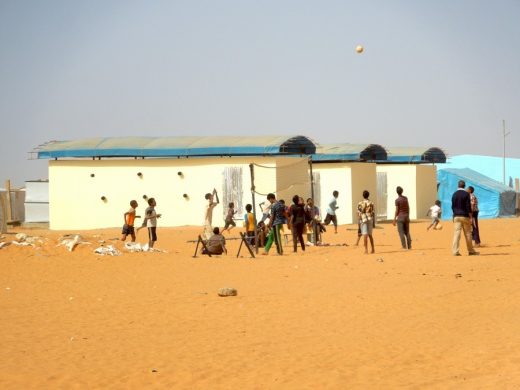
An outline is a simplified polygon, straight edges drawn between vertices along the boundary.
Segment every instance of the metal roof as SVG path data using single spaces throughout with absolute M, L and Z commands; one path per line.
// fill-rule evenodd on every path
M 393 147 L 387 148 L 388 152 L 388 162 L 417 163 L 445 163 L 447 158 L 445 152 L 441 149 L 437 147 L 424 148 L 412 147 Z
M 72 141 L 54 141 L 38 147 L 34 151 L 39 159 L 58 158 L 103 157 L 179 157 L 202 156 L 223 156 L 279 155 L 298 154 L 311 154 L 316 152 L 316 146 L 312 140 L 303 136 L 261 136 L 257 137 L 239 136 L 217 136 L 195 137 L 141 137 L 91 138 Z
M 315 153 L 312 157 L 313 162 L 350 161 L 383 161 L 387 159 L 387 152 L 383 146 L 376 144 L 351 144 L 347 143 L 345 144 L 333 144 L 318 146 Z

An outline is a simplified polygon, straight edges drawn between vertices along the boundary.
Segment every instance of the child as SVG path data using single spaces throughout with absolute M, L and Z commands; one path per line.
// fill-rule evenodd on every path
M 440 200 L 436 200 L 434 205 L 430 208 L 427 214 L 427 216 L 431 216 L 432 220 L 432 222 L 427 228 L 427 232 L 432 226 L 434 230 L 440 230 L 443 228 L 440 224 L 441 213 L 442 213 Z
M 272 206 L 272 205 L 268 200 L 267 202 L 263 202 L 259 204 L 262 210 L 262 217 L 260 222 L 265 222 L 265 220 L 269 218 Z
M 252 205 L 250 204 L 245 205 L 246 213 L 244 216 L 244 223 L 246 230 L 246 237 L 247 235 L 249 243 L 254 243 L 255 229 L 255 224 L 256 226 L 254 215 L 251 211 L 252 211 Z
M 220 255 L 224 253 L 227 254 L 227 250 L 225 244 L 225 239 L 223 235 L 219 232 L 219 228 L 216 226 L 213 230 L 213 234 L 210 238 L 206 243 L 207 251 L 203 250 L 202 254 Z
M 265 247 L 266 242 L 268 234 L 269 234 L 268 228 L 265 224 L 264 222 L 259 222 L 257 229 L 258 243 L 258 247 L 261 248 Z
M 219 200 L 218 195 L 215 188 L 212 193 L 206 193 L 205 198 L 208 202 L 205 213 L 204 230 L 203 235 L 204 239 L 209 239 L 212 235 L 213 228 L 212 227 L 212 219 L 213 209 L 219 204 Z
M 156 228 L 157 226 L 157 218 L 161 218 L 161 214 L 157 214 L 155 210 L 156 202 L 154 198 L 149 198 L 148 201 L 149 207 L 145 211 L 145 217 L 141 226 L 136 230 L 139 230 L 145 226 L 148 228 L 149 238 L 149 248 L 153 248 L 154 244 L 157 240 Z
M 358 217 L 361 222 L 361 233 L 363 237 L 364 245 L 364 254 L 368 254 L 368 247 L 367 242 L 369 238 L 370 241 L 371 249 L 371 253 L 375 253 L 374 244 L 374 240 L 372 235 L 373 225 L 374 227 L 373 220 L 375 216 L 375 208 L 373 202 L 369 198 L 370 194 L 368 190 L 363 190 L 363 200 L 358 203 Z
M 125 241 L 128 235 L 131 235 L 131 242 L 135 242 L 136 238 L 134 228 L 134 224 L 135 218 L 140 218 L 140 216 L 136 216 L 136 208 L 138 207 L 138 203 L 133 199 L 130 203 L 131 208 L 126 212 L 124 214 L 124 223 L 122 231 L 122 236 L 121 241 Z
M 227 215 L 225 219 L 225 224 L 224 228 L 221 233 L 224 233 L 227 229 L 229 233 L 233 227 L 236 227 L 236 224 L 233 218 L 236 212 L 234 209 L 234 203 L 230 202 L 228 206 L 228 211 Z

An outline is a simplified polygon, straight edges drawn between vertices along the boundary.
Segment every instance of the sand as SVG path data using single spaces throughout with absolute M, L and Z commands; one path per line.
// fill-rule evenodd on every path
M 4 241 L 14 239 L 13 231 L 43 237 L 43 245 L 32 247 L 9 246 L 0 250 L 0 389 L 94 389 L 165 388 L 188 389 L 451 389 L 509 389 L 520 388 L 520 219 L 503 219 L 481 221 L 482 248 L 478 257 L 468 257 L 464 247 L 460 258 L 449 254 L 453 227 L 448 221 L 443 230 L 426 232 L 427 221 L 412 224 L 413 250 L 401 251 L 395 226 L 382 223 L 374 232 L 377 253 L 363 256 L 361 247 L 353 246 L 356 236 L 355 226 L 341 226 L 336 236 L 330 228 L 325 237 L 327 242 L 349 246 L 310 247 L 304 255 L 291 253 L 291 246 L 283 257 L 275 255 L 235 258 L 239 241 L 229 241 L 229 256 L 192 258 L 195 245 L 186 241 L 195 238 L 202 228 L 159 228 L 157 247 L 168 253 L 126 253 L 116 257 L 93 254 L 98 241 L 119 237 L 119 229 L 78 232 L 94 244 L 78 246 L 72 253 L 56 245 L 58 237 L 67 232 L 17 228 L 5 236 Z M 216 295 L 221 287 L 237 288 L 238 296 L 222 298 Z M 145 240 L 144 230 L 137 239 Z M 237 229 L 228 236 L 239 236 Z M 122 242 L 113 242 L 122 250 Z

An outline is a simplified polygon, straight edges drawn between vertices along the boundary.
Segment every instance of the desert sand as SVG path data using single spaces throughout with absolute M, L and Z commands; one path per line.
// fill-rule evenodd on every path
M 0 363 L 0 389 L 99 389 L 164 388 L 189 389 L 506 389 L 520 388 L 520 219 L 481 220 L 482 246 L 478 257 L 469 257 L 462 242 L 462 257 L 451 257 L 452 223 L 446 222 L 443 230 L 426 232 L 427 221 L 412 223 L 413 250 L 401 251 L 395 226 L 381 223 L 374 232 L 377 253 L 363 256 L 361 247 L 355 247 L 356 226 L 340 226 L 338 235 L 329 228 L 324 241 L 347 246 L 309 247 L 305 254 L 293 254 L 289 245 L 284 256 L 277 256 L 273 248 L 270 255 L 251 259 L 245 250 L 236 258 L 239 241 L 228 241 L 228 256 L 192 258 L 195 243 L 189 243 L 203 228 L 159 228 L 156 247 L 167 252 L 127 253 L 118 240 L 120 229 L 76 232 L 59 232 L 42 229 L 12 228 L 0 241 L 11 241 L 18 232 L 41 237 L 42 242 L 35 247 L 8 246 L 0 250 Z M 92 244 L 79 245 L 71 252 L 56 243 L 64 233 L 79 233 Z M 92 253 L 102 239 L 122 249 L 122 256 L 103 256 Z M 220 297 L 216 294 L 221 287 L 234 287 L 239 291 L 236 297 Z M 140 242 L 147 240 L 144 230 L 137 235 Z M 227 237 L 238 237 L 238 228 Z

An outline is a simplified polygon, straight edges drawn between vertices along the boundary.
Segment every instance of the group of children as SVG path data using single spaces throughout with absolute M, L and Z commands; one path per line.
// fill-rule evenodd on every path
M 258 247 L 264 247 L 267 254 L 273 242 L 277 243 L 278 252 L 281 252 L 281 233 L 283 233 L 283 225 L 287 224 L 293 235 L 293 248 L 296 253 L 298 241 L 305 251 L 305 242 L 303 238 L 305 227 L 314 235 L 317 244 L 321 243 L 321 234 L 327 230 L 321 221 L 319 208 L 315 206 L 312 198 L 308 198 L 306 203 L 303 198 L 297 195 L 293 196 L 293 203 L 290 207 L 286 206 L 284 200 L 276 200 L 273 194 L 269 194 L 266 202 L 259 203 L 262 210 L 262 217 L 257 225 L 253 211 L 253 207 L 250 203 L 245 206 L 246 212 L 243 217 L 246 236 L 250 244 L 255 245 L 255 231 L 256 233 Z M 222 231 L 217 227 L 212 227 L 212 213 L 214 208 L 219 202 L 216 190 L 205 195 L 208 205 L 205 216 L 205 226 L 204 235 L 208 245 L 215 254 L 227 253 L 224 236 L 221 234 L 226 231 L 230 232 L 236 225 L 234 218 L 237 212 L 233 202 L 229 202 L 224 227 Z M 121 240 L 125 241 L 130 234 L 133 243 L 136 239 L 136 233 L 141 229 L 147 227 L 149 239 L 148 245 L 152 249 L 157 239 L 157 220 L 162 215 L 155 212 L 156 202 L 154 198 L 149 198 L 144 218 L 140 227 L 135 229 L 134 224 L 136 219 L 141 217 L 135 213 L 139 203 L 133 199 L 130 203 L 130 209 L 124 213 L 124 222 Z M 364 239 L 365 253 L 368 253 L 368 240 L 370 240 L 371 252 L 374 253 L 374 244 L 372 232 L 375 222 L 374 204 L 369 200 L 369 191 L 363 191 L 363 199 L 358 205 L 358 235 L 357 246 L 362 236 Z M 441 213 L 441 202 L 437 199 L 434 204 L 427 213 L 433 220 L 426 230 L 443 228 L 440 223 Z M 278 221 L 273 212 L 274 204 L 279 214 Z
M 155 198 L 148 198 L 148 206 L 145 211 L 145 217 L 142 222 L 141 226 L 136 229 L 134 228 L 135 218 L 142 218 L 135 213 L 138 206 L 137 201 L 133 200 L 130 203 L 130 209 L 124 213 L 124 223 L 122 231 L 122 236 L 121 240 L 124 242 L 129 234 L 133 243 L 136 239 L 136 233 L 141 229 L 145 227 L 147 228 L 149 237 L 149 247 L 153 248 L 154 244 L 157 240 L 157 219 L 161 217 L 161 214 L 156 213 L 155 209 L 156 203 Z

